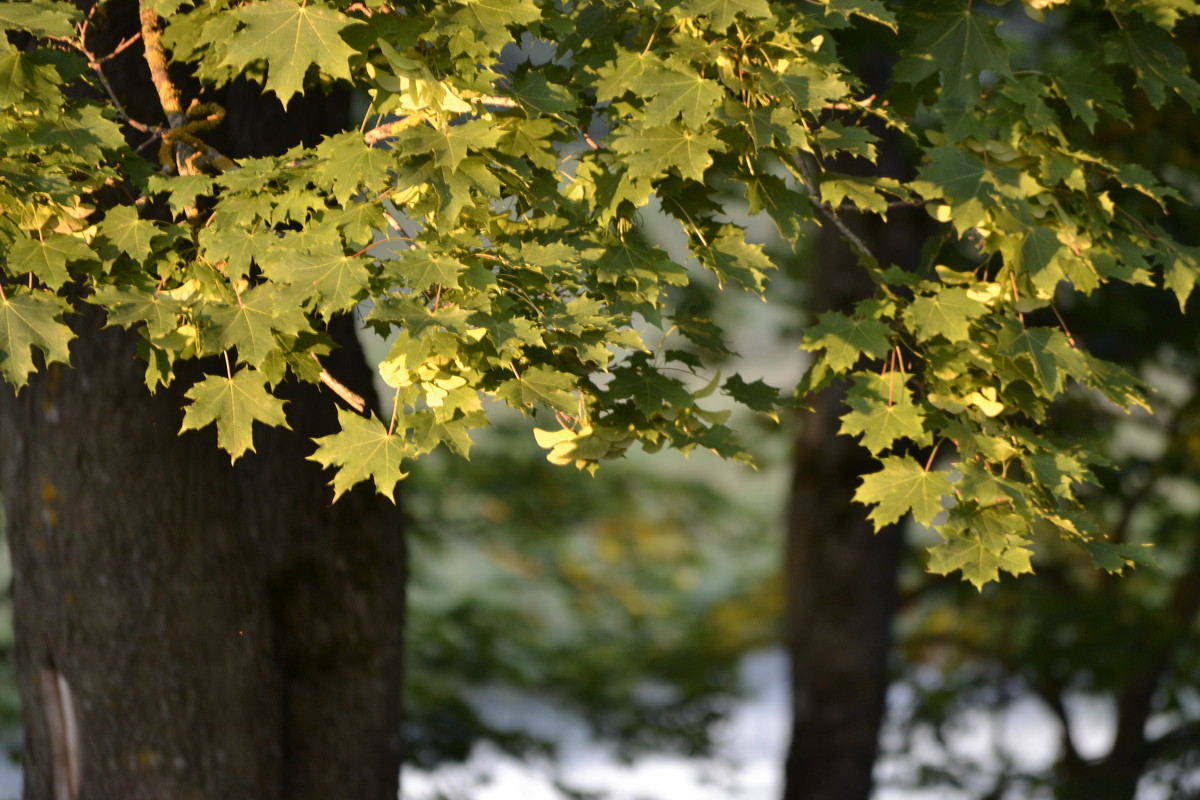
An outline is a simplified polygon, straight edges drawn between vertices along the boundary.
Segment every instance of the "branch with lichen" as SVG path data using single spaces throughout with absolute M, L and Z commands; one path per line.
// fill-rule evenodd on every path
M 234 162 L 198 138 L 197 134 L 214 128 L 224 119 L 224 110 L 215 103 L 202 104 L 195 100 L 185 109 L 178 89 L 170 77 L 166 53 L 161 41 L 163 20 L 146 2 L 141 2 L 139 14 L 144 54 L 159 101 L 170 127 L 162 135 L 159 157 L 165 167 L 174 166 L 180 175 L 195 175 L 210 167 L 222 171 L 234 168 Z

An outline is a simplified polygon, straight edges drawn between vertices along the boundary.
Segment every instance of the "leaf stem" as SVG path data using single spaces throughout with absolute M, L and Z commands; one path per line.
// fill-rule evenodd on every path
M 394 432 L 400 404 L 400 390 L 397 389 L 394 396 L 392 412 L 387 433 L 388 436 L 392 436 Z
M 932 466 L 940 445 L 944 439 L 938 439 L 933 447 L 924 467 L 924 471 L 928 473 Z

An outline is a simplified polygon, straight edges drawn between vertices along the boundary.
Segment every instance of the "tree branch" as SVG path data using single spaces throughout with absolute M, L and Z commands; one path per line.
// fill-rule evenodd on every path
M 820 211 L 825 218 L 833 224 L 859 254 L 874 263 L 879 263 L 863 239 L 859 236 L 839 217 L 836 209 L 822 199 L 818 182 L 811 166 L 803 153 L 797 153 L 791 158 L 799 171 L 806 191 L 814 207 Z

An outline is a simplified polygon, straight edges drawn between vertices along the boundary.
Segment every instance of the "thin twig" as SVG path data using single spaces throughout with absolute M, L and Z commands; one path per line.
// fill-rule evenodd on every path
M 326 369 L 322 368 L 320 375 L 320 380 L 324 384 L 361 415 L 366 413 L 366 402 L 364 398 L 351 390 L 331 375 Z M 318 361 L 316 354 L 311 354 L 314 360 Z
M 838 215 L 837 211 L 821 197 L 819 185 L 810 166 L 802 154 L 798 153 L 793 156 L 793 161 L 799 170 L 807 193 L 812 203 L 847 239 L 858 252 L 874 263 L 879 263 L 868 246 Z

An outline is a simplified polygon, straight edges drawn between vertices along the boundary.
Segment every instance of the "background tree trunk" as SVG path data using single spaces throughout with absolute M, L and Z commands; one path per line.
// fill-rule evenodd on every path
M 851 438 L 837 434 L 844 386 L 833 386 L 815 396 L 813 413 L 806 417 L 795 450 L 787 551 L 787 630 L 792 666 L 791 674 L 793 729 L 785 770 L 785 800 L 867 800 L 871 794 L 873 769 L 888 680 L 888 655 L 892 641 L 891 626 L 897 603 L 896 574 L 903 546 L 902 530 L 896 525 L 877 535 L 867 517 L 868 509 L 851 501 L 861 473 L 872 471 L 871 455 Z M 812 296 L 813 313 L 846 307 L 870 294 L 873 285 L 846 245 L 827 227 L 822 234 Z
M 888 659 L 892 643 L 892 625 L 898 603 L 896 577 L 904 547 L 902 522 L 876 534 L 867 517 L 870 509 L 852 501 L 861 475 L 876 468 L 868 452 L 849 437 L 838 434 L 845 386 L 835 384 L 814 397 L 814 412 L 806 416 L 796 444 L 787 543 L 787 633 L 792 666 L 793 731 L 785 769 L 784 800 L 869 800 L 873 785 L 873 771 L 889 680 Z M 826 310 L 845 311 L 874 292 L 874 284 L 833 225 L 825 225 L 819 239 L 809 305 L 812 317 Z M 876 256 L 907 269 L 916 269 L 930 225 L 924 210 L 899 208 L 891 210 L 888 222 L 844 216 Z M 882 130 L 878 165 L 883 174 L 898 176 L 911 169 L 896 139 Z M 868 55 L 868 84 L 880 85 L 888 65 L 876 55 Z M 853 163 L 839 166 L 853 172 Z

